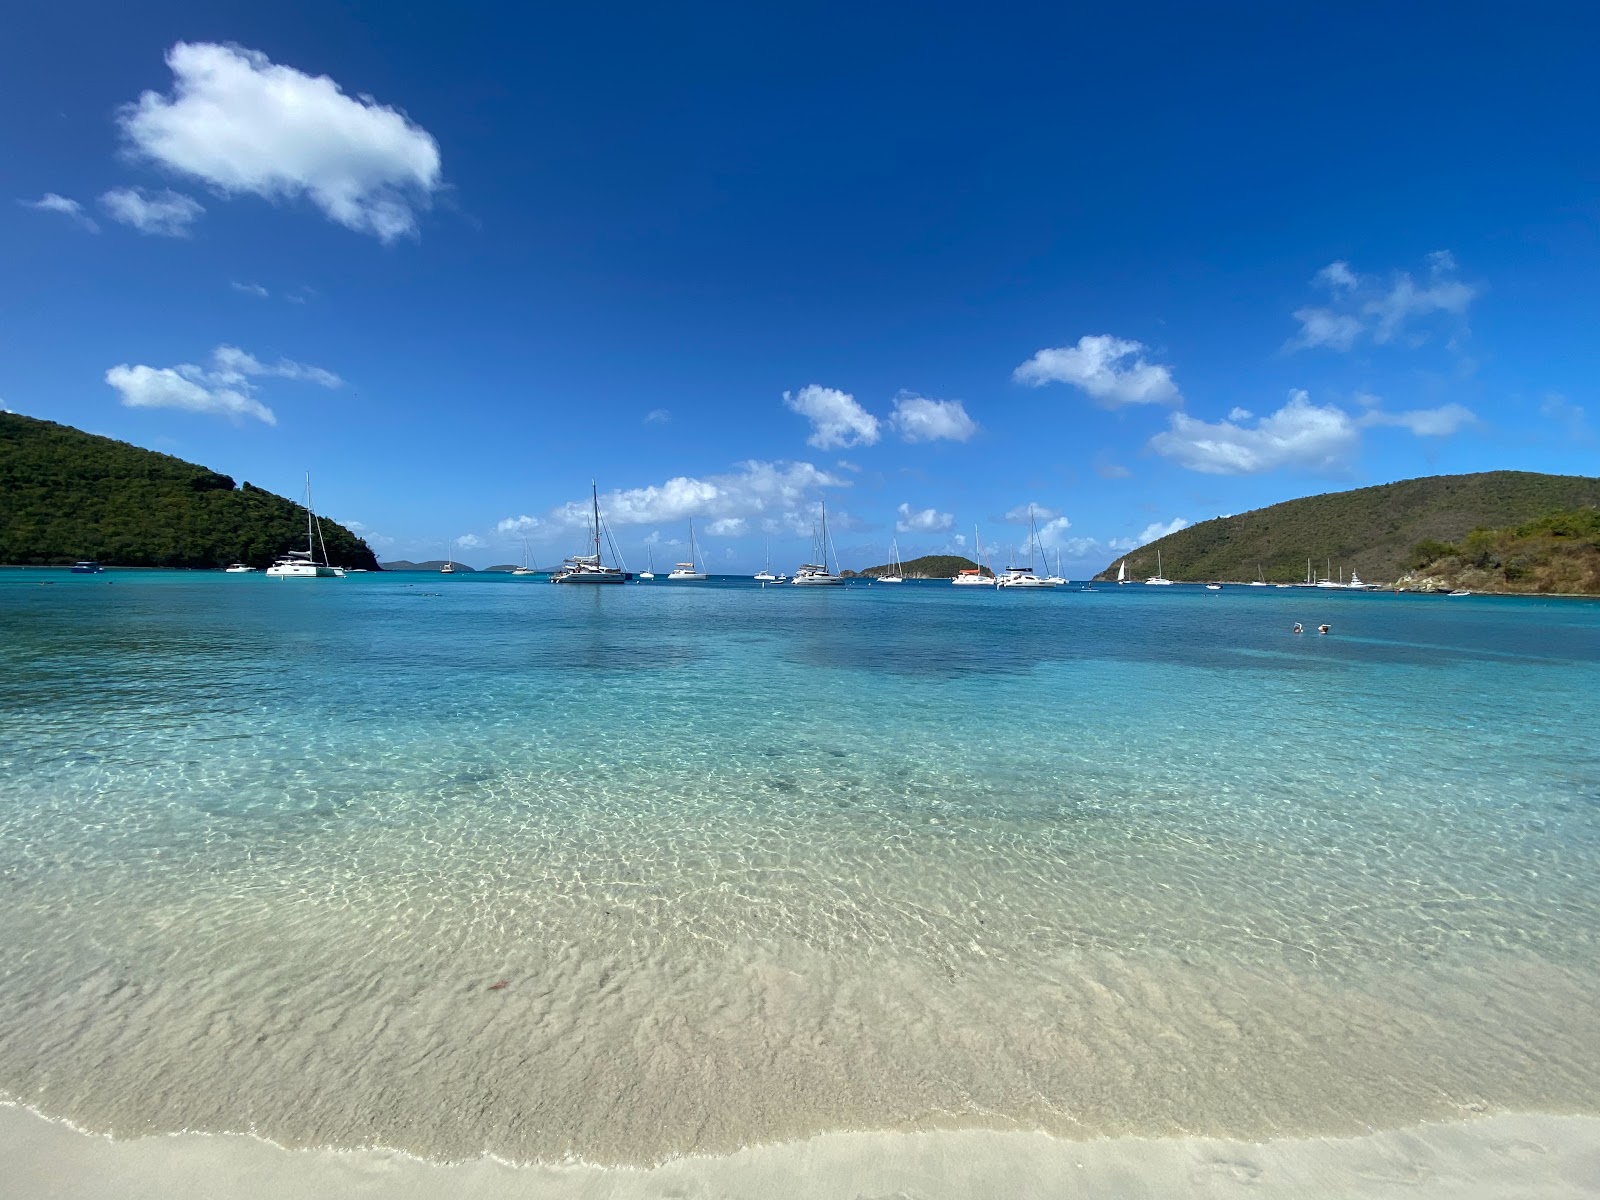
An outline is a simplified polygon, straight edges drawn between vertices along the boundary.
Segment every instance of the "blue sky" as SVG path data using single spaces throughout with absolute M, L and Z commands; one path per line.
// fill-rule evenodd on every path
M 12 15 L 2 59 L 0 406 L 164 450 L 294 497 L 309 468 L 321 511 L 366 531 L 381 558 L 458 556 L 478 566 L 518 559 L 525 532 L 542 564 L 579 549 L 573 509 L 594 477 L 628 565 L 675 557 L 691 517 L 712 570 L 793 564 L 804 556 L 817 498 L 826 496 L 844 566 L 883 562 L 892 536 L 904 555 L 969 548 L 975 525 L 999 555 L 1026 536 L 1015 516 L 1036 504 L 1045 539 L 1077 576 L 1171 526 L 1317 492 L 1427 474 L 1503 468 L 1594 474 L 1600 462 L 1600 162 L 1595 155 L 1597 18 L 1588 5 L 1346 5 L 1302 12 L 1264 5 L 1037 6 L 445 6 L 210 4 L 36 6 Z

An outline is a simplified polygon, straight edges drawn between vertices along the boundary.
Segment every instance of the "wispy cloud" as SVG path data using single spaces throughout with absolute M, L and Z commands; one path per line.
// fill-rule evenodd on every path
M 18 201 L 22 206 L 39 211 L 56 213 L 67 217 L 81 228 L 93 233 L 99 233 L 99 226 L 87 213 L 78 201 L 53 193 L 45 193 L 41 198 L 35 201 Z
M 426 208 L 442 181 L 439 149 L 434 137 L 400 112 L 367 96 L 350 97 L 328 76 L 312 76 L 271 61 L 262 53 L 232 45 L 178 42 L 165 55 L 174 80 L 171 95 L 148 91 L 120 111 L 119 123 L 129 151 L 167 169 L 202 181 L 226 195 L 252 194 L 274 202 L 305 197 L 335 223 L 389 242 L 417 233 L 417 209 Z
M 230 285 L 235 291 L 258 298 L 270 298 L 270 292 L 262 285 L 251 282 L 232 281 Z
M 1455 319 L 1456 337 L 1464 327 L 1467 310 L 1482 288 L 1456 278 L 1457 262 L 1447 250 L 1429 254 L 1426 275 L 1420 281 L 1407 271 L 1396 271 L 1384 276 L 1357 273 L 1346 261 L 1336 261 L 1318 271 L 1311 282 L 1327 294 L 1327 303 L 1302 307 L 1293 313 L 1301 330 L 1285 344 L 1286 351 L 1314 348 L 1348 351 L 1364 338 L 1382 346 L 1399 340 L 1422 341 L 1427 329 L 1418 330 L 1418 323 L 1440 313 Z
M 614 527 L 669 524 L 700 517 L 712 521 L 737 517 L 772 531 L 808 530 L 816 514 L 815 502 L 825 489 L 849 488 L 852 481 L 820 469 L 809 462 L 774 462 L 750 460 L 739 464 L 734 471 L 700 478 L 679 476 L 658 485 L 613 491 L 599 498 L 607 522 Z M 589 519 L 591 501 L 587 497 L 558 506 L 549 516 L 554 525 L 580 529 Z M 830 510 L 830 524 L 845 529 L 846 515 Z
M 670 411 L 664 408 L 657 408 L 649 411 L 644 418 L 644 424 L 665 424 L 669 423 L 671 419 L 671 415 Z
M 188 237 L 193 224 L 205 211 L 203 206 L 189 197 L 170 190 L 153 192 L 140 188 L 119 188 L 104 193 L 100 198 L 101 205 L 113 219 L 148 235 L 171 237 Z
M 1080 389 L 1102 407 L 1111 408 L 1143 404 L 1181 404 L 1183 398 L 1168 366 L 1147 361 L 1144 354 L 1147 348 L 1140 342 L 1107 335 L 1082 336 L 1075 346 L 1042 349 L 1012 373 L 1015 380 L 1035 387 L 1058 381 Z
M 1463 428 L 1477 424 L 1478 418 L 1473 411 L 1459 404 L 1451 403 L 1436 408 L 1394 412 L 1371 408 L 1357 420 L 1363 426 L 1387 425 L 1406 428 L 1419 437 L 1444 437 L 1452 435 Z
M 236 421 L 249 417 L 275 426 L 276 414 L 257 398 L 257 378 L 273 377 L 314 383 L 331 389 L 342 385 L 342 380 L 330 371 L 284 359 L 266 365 L 239 348 L 223 344 L 213 351 L 209 368 L 189 363 L 167 368 L 122 364 L 107 370 L 105 381 L 118 392 L 123 406 L 138 408 L 171 408 L 225 416 Z

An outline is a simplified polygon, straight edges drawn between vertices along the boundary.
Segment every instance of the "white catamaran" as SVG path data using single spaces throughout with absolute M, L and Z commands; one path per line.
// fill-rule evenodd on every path
M 536 567 L 530 565 L 530 557 L 528 539 L 524 537 L 524 562 L 510 573 L 514 576 L 530 576 L 536 573 Z
M 1145 581 L 1146 586 L 1171 586 L 1173 581 L 1165 577 L 1162 572 L 1161 553 L 1158 549 L 1158 570 L 1156 574 Z
M 1028 566 L 1008 566 L 1007 570 L 996 578 L 996 587 L 1001 588 L 1054 588 L 1058 585 L 1054 578 L 1037 576 L 1033 566 L 1037 539 L 1033 505 L 1029 505 L 1029 523 Z
M 316 555 L 318 536 L 312 504 L 310 481 L 308 472 L 306 476 L 307 550 L 289 550 L 268 567 L 265 573 L 268 578 L 303 578 L 342 577 L 344 571 L 317 560 Z M 325 546 L 322 557 L 326 559 Z
M 798 568 L 791 582 L 792 586 L 830 586 L 841 585 L 845 582 L 837 573 L 828 571 L 827 563 L 830 541 L 827 528 L 825 502 L 821 502 L 821 515 L 820 532 L 817 539 L 816 546 L 821 563 L 805 563 Z M 837 567 L 836 552 L 834 556 L 835 567 Z
M 697 566 L 697 555 L 692 521 L 689 521 L 689 540 L 690 550 L 689 561 L 677 563 L 674 569 L 667 576 L 668 581 L 699 582 L 707 580 L 707 574 Z
M 603 525 L 598 504 L 597 487 L 592 480 L 592 511 L 591 542 L 594 553 L 568 557 L 561 568 L 552 574 L 551 581 L 555 583 L 574 584 L 619 584 L 627 582 L 630 577 L 621 567 L 608 566 L 603 563 L 601 549 Z

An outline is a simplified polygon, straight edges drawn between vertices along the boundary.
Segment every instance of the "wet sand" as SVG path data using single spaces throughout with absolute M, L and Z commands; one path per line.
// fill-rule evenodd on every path
M 118 1141 L 81 1133 L 16 1106 L 0 1107 L 0 1151 L 6 1196 L 131 1200 L 352 1198 L 381 1196 L 398 1200 L 537 1198 L 544 1200 L 642 1200 L 656 1197 L 785 1200 L 953 1200 L 957 1198 L 1092 1197 L 1108 1200 L 1179 1197 L 1311 1198 L 1497 1200 L 1600 1197 L 1600 1118 L 1513 1114 L 1421 1126 L 1351 1138 L 1290 1138 L 1259 1142 L 1203 1138 L 1063 1140 L 1045 1134 L 973 1130 L 920 1133 L 837 1133 L 713 1157 L 686 1157 L 648 1168 L 611 1168 L 586 1165 L 514 1166 L 486 1157 L 443 1166 L 391 1151 L 288 1150 L 246 1135 L 177 1134 Z

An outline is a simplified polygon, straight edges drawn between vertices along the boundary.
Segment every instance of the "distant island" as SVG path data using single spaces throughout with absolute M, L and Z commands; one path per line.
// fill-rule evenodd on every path
M 181 459 L 66 426 L 13 413 L 0 413 L 0 563 L 35 565 L 64 564 L 91 558 L 108 565 L 212 569 L 236 562 L 264 568 L 290 548 L 305 549 L 307 533 L 306 509 L 300 504 Z M 331 564 L 349 568 L 380 569 L 368 543 L 334 521 L 317 518 Z
M 1556 566 L 1554 560 L 1571 558 L 1583 544 L 1582 539 L 1528 534 L 1550 559 L 1520 567 L 1517 553 L 1488 548 L 1510 546 L 1529 525 L 1600 505 L 1600 478 L 1500 471 L 1422 478 L 1302 498 L 1193 525 L 1134 550 L 1107 565 L 1095 579 L 1115 579 L 1119 562 L 1126 561 L 1128 578 L 1142 580 L 1156 573 L 1158 558 L 1164 575 L 1179 581 L 1254 581 L 1258 575 L 1272 584 L 1304 582 L 1308 558 L 1316 575 L 1358 573 L 1366 582 L 1416 581 L 1416 586 L 1442 586 L 1477 570 L 1475 590 L 1600 591 L 1594 583 L 1578 586 L 1587 575 L 1577 562 Z M 1512 563 L 1512 574 L 1492 578 L 1491 559 Z M 1569 518 L 1571 528 L 1582 528 L 1582 518 Z M 1432 575 L 1412 573 L 1437 565 Z
M 447 564 L 447 560 L 430 560 L 422 562 L 413 562 L 409 560 L 397 560 L 380 564 L 383 571 L 425 571 L 438 572 Z M 456 573 L 475 573 L 475 569 L 456 560 L 449 560 Z M 491 568 L 488 570 L 510 570 L 514 568 Z
M 910 579 L 949 579 L 955 577 L 960 571 L 978 569 L 985 578 L 993 578 L 992 571 L 965 557 L 954 555 L 928 555 L 901 563 L 903 577 Z M 875 577 L 891 573 L 890 565 L 886 564 L 866 568 L 859 572 L 843 571 L 842 575 L 848 577 Z

